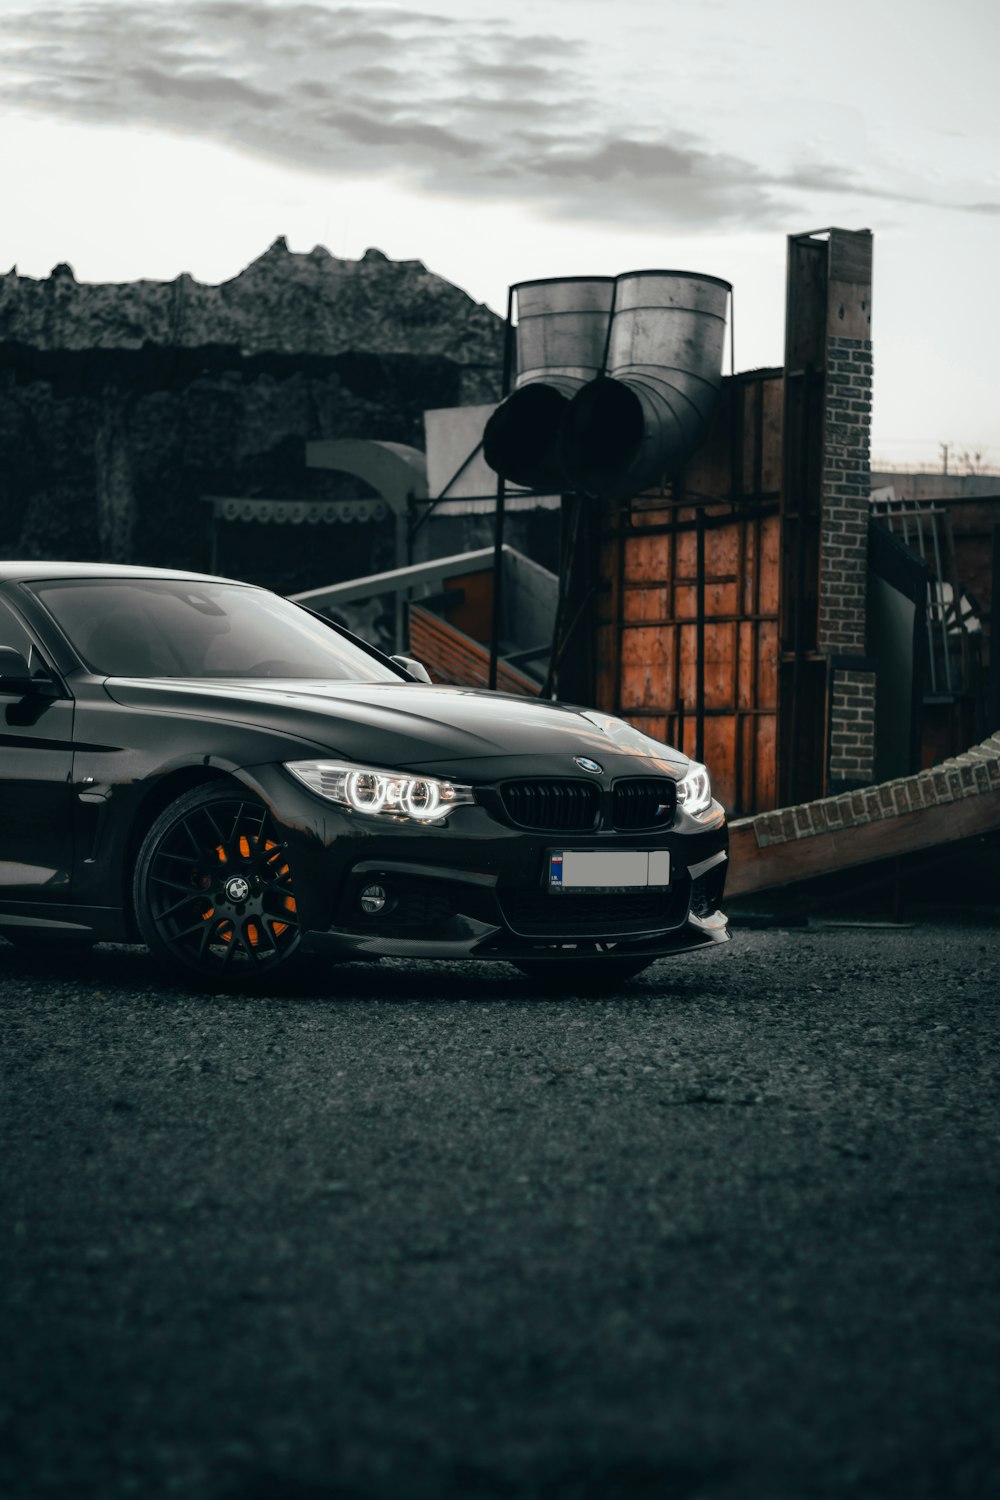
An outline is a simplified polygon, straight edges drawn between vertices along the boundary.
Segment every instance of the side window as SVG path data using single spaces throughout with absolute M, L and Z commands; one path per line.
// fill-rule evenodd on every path
M 20 652 L 28 662 L 32 676 L 39 675 L 51 675 L 48 666 L 24 625 L 4 601 L 0 599 L 0 646 L 12 648 Z

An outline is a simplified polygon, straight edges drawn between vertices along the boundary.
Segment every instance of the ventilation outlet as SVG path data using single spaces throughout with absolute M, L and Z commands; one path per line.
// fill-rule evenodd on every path
M 676 272 L 639 272 L 619 277 L 609 343 L 608 373 L 580 390 L 564 415 L 562 439 L 563 459 L 576 489 L 609 500 L 625 499 L 663 481 L 702 440 L 720 391 L 729 283 L 717 278 Z
M 514 289 L 518 301 L 516 390 L 499 406 L 486 425 L 483 442 L 484 457 L 492 469 L 509 481 L 541 492 L 560 493 L 571 486 L 564 466 L 561 439 L 562 427 L 571 400 L 603 370 L 614 290 L 614 278 L 563 278 L 522 283 Z
M 718 278 L 679 271 L 630 272 L 613 282 L 605 279 L 525 283 L 518 290 L 518 386 L 487 423 L 483 451 L 494 470 L 513 482 L 538 490 L 575 491 L 608 500 L 625 499 L 659 483 L 676 469 L 703 438 L 720 390 L 729 283 Z

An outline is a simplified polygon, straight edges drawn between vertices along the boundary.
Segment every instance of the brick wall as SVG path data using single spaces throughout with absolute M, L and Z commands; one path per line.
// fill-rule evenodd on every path
M 825 353 L 825 389 L 821 491 L 818 649 L 828 660 L 827 788 L 833 793 L 873 781 L 875 761 L 875 670 L 838 666 L 837 658 L 865 656 L 867 601 L 867 547 L 870 489 L 870 436 L 873 374 L 871 332 L 871 235 L 833 229 L 829 241 Z
M 822 491 L 820 616 L 819 621 L 819 648 L 822 652 L 865 654 L 867 545 L 870 484 L 870 433 L 872 382 L 871 341 L 830 336 L 827 343 L 827 362 Z
M 782 540 L 778 762 L 778 796 L 787 806 L 869 783 L 874 777 L 875 664 L 865 660 L 872 364 L 871 321 L 872 233 L 834 228 L 790 237 L 786 313 L 781 522 Z M 838 687 L 834 672 L 838 660 L 866 674 Z M 872 733 L 858 731 L 862 720 Z
M 929 807 L 958 802 L 969 797 L 1000 791 L 1000 730 L 984 742 L 939 765 L 907 777 L 764 814 L 731 824 L 732 831 L 752 826 L 758 848 L 806 839 L 856 826 L 891 819 Z
M 831 791 L 844 790 L 848 786 L 872 781 L 875 752 L 875 710 L 876 672 L 857 667 L 841 668 L 834 657 L 831 663 L 829 757 L 829 783 Z

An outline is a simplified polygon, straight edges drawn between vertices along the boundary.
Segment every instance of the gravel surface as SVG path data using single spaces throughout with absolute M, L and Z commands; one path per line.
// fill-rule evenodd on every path
M 727 949 L 662 963 L 614 997 L 544 998 L 503 965 L 310 965 L 292 990 L 266 998 L 195 996 L 161 980 L 145 950 L 105 947 L 83 958 L 0 949 L 3 1264 L 0 1270 L 0 1494 L 4 1499 L 381 1500 L 550 1497 L 554 1500 L 806 1500 L 810 1497 L 976 1497 L 1000 1493 L 996 1052 L 1000 967 L 996 924 L 743 931 Z

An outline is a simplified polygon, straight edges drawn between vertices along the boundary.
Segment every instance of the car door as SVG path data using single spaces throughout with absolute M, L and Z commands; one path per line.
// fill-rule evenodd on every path
M 28 627 L 0 597 L 0 646 L 11 647 L 24 656 L 39 685 L 28 693 L 0 685 L 0 905 L 30 901 L 60 902 L 68 900 L 73 857 L 72 768 L 73 701 L 51 676 L 49 665 Z

